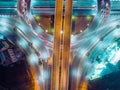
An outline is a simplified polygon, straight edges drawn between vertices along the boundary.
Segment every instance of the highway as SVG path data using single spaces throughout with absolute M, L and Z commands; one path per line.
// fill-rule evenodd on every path
M 106 31 L 102 33 L 100 33 L 99 32 L 102 32 L 100 31 L 102 30 L 95 31 L 93 32 L 90 30 L 94 30 L 98 24 L 103 23 L 103 21 L 108 17 L 105 17 L 100 16 L 101 8 L 97 9 L 99 10 L 93 22 L 93 26 L 92 26 L 87 30 L 83 33 L 83 37 L 82 38 L 84 39 L 88 37 L 89 37 L 91 38 L 84 40 L 86 41 L 82 40 L 80 42 L 79 41 L 79 40 L 82 35 L 76 36 L 74 36 L 78 38 L 76 39 L 73 38 L 75 37 L 71 38 L 75 41 L 73 42 L 72 43 L 76 45 L 72 46 L 73 49 L 74 47 L 73 51 L 75 51 L 75 49 L 79 48 L 80 48 L 79 51 L 77 49 L 78 53 L 74 58 L 73 61 L 75 61 L 71 64 L 75 64 L 73 63 L 77 61 L 79 62 L 80 58 L 82 61 L 81 60 L 79 65 L 78 63 L 78 69 L 77 68 L 78 72 L 75 74 L 78 75 L 77 79 L 78 79 L 76 83 L 76 87 L 72 86 L 74 87 L 70 86 L 73 88 L 76 88 L 76 90 L 79 89 L 80 86 L 79 86 L 81 82 L 80 83 L 81 79 L 81 76 L 80 78 L 79 73 L 83 72 L 82 79 L 83 78 L 84 78 L 83 76 L 86 76 L 89 70 L 86 68 L 91 68 L 92 66 L 89 61 L 88 63 L 86 64 L 91 66 L 87 67 L 89 66 L 84 66 L 84 62 L 86 61 L 89 56 L 89 54 L 100 41 L 99 39 L 101 36 L 102 35 L 104 34 L 105 35 L 104 38 L 107 34 L 106 34 L 107 32 Z M 34 23 L 33 19 L 29 20 L 33 23 L 31 24 L 35 24 Z M 100 36 L 95 37 L 97 36 L 94 36 L 92 34 L 98 35 L 97 34 L 99 35 Z M 28 9 L 28 10 L 30 14 L 30 9 Z M 77 42 L 76 41 L 80 43 L 75 44 L 75 43 Z M 94 41 L 99 41 L 95 43 Z M 53 40 L 51 39 L 50 39 L 51 41 Z M 75 46 L 79 45 L 78 46 L 78 47 Z M 75 68 L 73 67 L 72 67 L 73 69 Z M 98 20 L 100 19 L 101 21 Z M 107 33 L 109 34 L 110 32 Z M 104 16 L 104 12 L 103 15 Z M 26 15 L 28 15 L 27 13 Z M 32 17 L 31 15 L 30 17 Z M 35 25 L 31 25 L 33 26 Z M 97 32 L 98 32 L 99 33 L 97 33 L 96 32 Z M 39 34 L 38 32 L 37 34 Z M 92 39 L 92 43 L 91 41 Z M 82 48 L 81 46 L 82 44 Z M 84 56 L 83 54 L 84 52 Z M 110 29 L 110 26 L 109 27 Z M 34 27 L 33 28 L 34 30 Z M 82 56 L 84 57 L 81 57 Z M 74 82 L 74 79 L 73 80 Z M 91 37 L 90 34 L 91 36 L 92 35 Z
M 70 73 L 71 71 L 71 78 L 73 78 L 72 84 L 70 84 L 72 89 L 73 87 L 74 89 L 74 85 L 76 85 L 74 81 L 74 80 L 78 80 L 78 85 L 80 85 L 81 78 L 84 78 L 85 75 L 87 79 L 94 79 L 102 76 L 101 73 L 107 63 L 111 63 L 112 61 L 111 59 L 107 59 L 111 61 L 105 61 L 107 60 L 101 57 L 99 61 L 98 61 L 97 56 L 97 55 L 101 55 L 104 52 L 105 48 L 110 47 L 115 39 L 115 38 L 119 38 L 119 34 L 120 30 L 118 26 L 119 26 L 120 19 L 118 17 L 118 20 L 114 20 L 112 21 L 113 23 L 105 25 L 103 28 L 99 29 L 95 34 L 90 37 L 80 42 L 82 44 L 78 44 L 80 45 L 78 49 L 77 48 L 77 52 L 75 56 L 73 52 L 73 54 L 74 58 L 73 63 L 72 62 Z M 107 57 L 109 58 L 110 57 L 106 55 L 106 57 Z M 103 31 L 105 32 L 101 32 L 102 31 Z M 100 60 L 100 63 L 97 62 L 99 62 Z M 113 25 L 114 23 L 114 27 Z M 99 30 L 101 31 L 99 32 Z M 81 76 L 80 74 L 81 72 Z
M 110 13 L 110 2 L 109 0 L 102 2 L 101 0 L 101 2 L 98 0 L 99 1 L 95 3 L 95 0 L 93 4 L 91 4 L 89 3 L 91 2 L 87 2 L 90 4 L 88 4 L 83 1 L 84 2 L 77 2 L 79 3 L 83 3 L 81 7 L 82 8 L 87 7 L 91 7 L 89 6 L 85 6 L 88 5 L 95 6 L 97 9 L 94 19 L 92 23 L 92 25 L 88 26 L 90 27 L 86 29 L 82 34 L 74 35 L 72 36 L 71 41 L 71 46 L 72 48 L 76 46 L 76 41 L 79 42 L 80 38 L 84 38 L 84 34 L 85 36 L 87 32 L 89 35 L 89 32 L 91 32 L 97 28 L 95 27 L 98 27 L 105 22 L 108 17 Z M 19 15 L 28 23 L 31 28 L 33 28 L 33 31 L 36 35 L 37 36 L 44 39 L 48 44 L 47 45 L 53 46 L 53 37 L 50 35 L 48 35 L 44 32 L 43 31 L 41 27 L 37 25 L 36 21 L 35 21 L 33 16 L 32 15 L 31 4 L 35 5 L 36 5 L 36 4 L 34 4 L 33 4 L 31 0 L 27 1 L 27 3 L 23 1 L 18 1 L 18 7 Z M 73 10 L 75 6 L 76 7 L 78 7 L 76 6 L 80 7 L 79 4 L 77 4 L 74 0 L 73 2 Z M 25 6 L 21 6 L 23 5 L 19 3 L 24 2 L 25 4 Z M 94 5 L 98 3 L 99 3 L 101 4 L 99 5 Z M 45 3 L 48 4 L 48 2 Z M 92 14 L 87 14 L 90 15 Z M 52 1 L 51 3 L 53 3 Z M 39 4 L 37 3 L 37 5 Z M 75 2 L 75 5 L 74 4 Z M 106 4 L 103 4 L 104 3 Z M 27 11 L 24 11 L 25 10 Z M 74 10 L 73 11 L 74 13 Z M 22 12 L 23 11 L 25 12 Z
M 13 8 L 15 8 L 19 10 L 18 14 L 28 23 L 23 22 L 20 17 L 16 16 L 17 14 L 15 13 L 13 18 L 6 16 L 7 14 L 8 16 L 10 12 L 4 12 L 5 7 L 0 7 L 0 9 L 4 9 L 0 13 L 5 13 L 5 16 L 0 16 L 1 23 L 0 21 L 0 23 L 1 33 L 8 34 L 6 33 L 12 31 L 12 33 L 17 34 L 18 38 L 18 43 L 21 48 L 23 48 L 28 55 L 28 62 L 30 63 L 33 73 L 35 77 L 37 90 L 38 90 L 38 88 L 41 90 L 49 90 L 50 88 L 50 84 L 49 86 L 51 76 L 50 73 L 51 75 L 50 69 L 51 71 L 51 64 L 49 68 L 48 66 L 50 65 L 46 65 L 53 52 L 53 36 L 48 35 L 44 32 L 43 32 L 42 28 L 38 26 L 33 17 L 31 12 L 34 12 L 40 9 L 39 7 L 35 8 L 33 6 L 31 11 L 30 8 L 30 0 L 28 0 L 28 7 L 26 12 L 21 12 L 21 6 L 16 7 L 17 2 L 10 4 Z M 88 72 L 92 69 L 91 68 L 95 69 L 96 61 L 95 62 L 95 63 L 92 61 L 93 55 L 97 55 L 93 57 L 97 58 L 96 57 L 100 50 L 102 51 L 105 48 L 113 42 L 114 38 L 119 36 L 119 34 L 115 32 L 120 32 L 118 31 L 120 30 L 115 28 L 119 28 L 119 22 L 120 24 L 119 18 L 114 20 L 111 20 L 112 24 L 105 24 L 104 27 L 98 29 L 100 23 L 102 25 L 104 21 L 109 15 L 110 14 L 117 14 L 113 11 L 117 10 L 116 11 L 119 9 L 108 9 L 113 13 L 109 13 L 105 18 L 104 16 L 104 12 L 102 16 L 100 13 L 101 11 L 100 7 L 95 15 L 97 15 L 96 16 L 93 22 L 93 25 L 91 26 L 86 30 L 82 34 L 74 36 L 71 39 L 71 51 L 69 51 L 73 57 L 73 59 L 70 65 L 69 75 L 71 80 L 70 80 L 69 84 L 70 84 L 69 90 L 73 90 L 73 88 L 76 88 L 76 90 L 80 90 L 81 86 L 81 81 L 83 81 L 82 85 L 86 85 L 84 86 L 86 89 L 87 84 L 86 77 L 90 78 L 94 78 L 100 75 L 98 73 L 94 76 L 92 76 L 92 72 Z M 39 6 L 40 4 L 36 4 L 40 1 L 31 1 L 33 2 L 32 4 L 37 6 L 38 5 Z M 74 12 L 77 12 L 83 9 L 83 12 L 85 12 L 84 9 L 87 9 L 82 7 L 77 11 Z M 43 11 L 45 7 L 44 5 L 50 4 L 48 2 L 44 2 L 43 8 L 44 6 Z M 54 6 L 51 12 L 50 10 L 51 15 L 54 11 Z M 73 2 L 73 7 L 76 6 L 75 2 Z M 20 4 L 22 0 L 19 0 L 19 1 L 18 5 Z M 42 14 L 42 10 L 41 13 L 33 13 L 34 14 Z M 87 14 L 93 14 L 89 12 L 88 12 Z M 51 3 L 52 6 L 55 3 Z M 14 11 L 16 10 L 12 9 L 10 10 Z M 104 60 L 102 62 L 104 65 Z M 5 4 L 7 3 L 3 3 L 3 5 Z M 112 4 L 110 5 L 114 5 L 116 4 Z M 94 70 L 91 71 L 95 72 Z
M 29 29 L 31 29 L 24 24 L 26 23 L 23 23 L 21 24 L 18 19 L 5 17 L 0 17 L 1 23 L 0 22 L 1 26 L 1 33 L 6 34 L 6 36 L 9 31 L 11 35 L 12 34 L 17 34 L 19 38 L 18 39 L 18 43 L 19 47 L 23 48 L 27 54 L 28 55 L 27 58 L 28 56 L 28 61 L 32 67 L 32 69 L 33 67 L 35 71 L 34 72 L 36 72 L 37 76 L 35 80 L 37 80 L 37 83 L 39 79 L 40 81 L 38 82 L 43 83 L 44 79 L 48 78 L 49 77 L 51 76 L 48 76 L 43 79 L 43 77 L 41 77 L 41 75 L 44 76 L 43 73 L 44 73 L 43 68 L 44 70 L 43 65 L 44 62 L 45 64 L 50 56 L 49 50 L 45 47 L 44 46 L 44 41 L 36 38 L 36 36 L 31 32 L 29 32 Z M 4 29 L 8 30 L 8 32 L 6 31 L 4 31 Z M 46 69 L 45 73 L 47 71 Z M 43 88 L 42 85 L 41 87 Z M 13 25 L 14 23 L 14 27 Z M 33 71 L 33 69 L 31 70 Z M 9 29 L 10 28 L 12 29 Z

